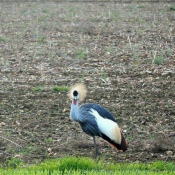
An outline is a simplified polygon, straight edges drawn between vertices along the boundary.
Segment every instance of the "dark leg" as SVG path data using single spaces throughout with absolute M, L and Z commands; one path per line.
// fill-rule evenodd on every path
M 95 135 L 93 138 L 95 150 L 95 157 L 96 159 L 98 155 L 98 151 L 95 139 Z

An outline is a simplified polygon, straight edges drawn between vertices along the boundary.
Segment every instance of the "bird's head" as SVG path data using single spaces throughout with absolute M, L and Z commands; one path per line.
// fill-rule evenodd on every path
M 77 101 L 83 101 L 86 96 L 87 91 L 86 86 L 82 83 L 77 83 L 79 84 L 74 84 L 76 85 L 72 86 L 70 91 L 69 94 L 70 99 L 73 100 L 73 104 L 76 105 L 77 103 Z
M 73 104 L 76 105 L 79 97 L 78 91 L 76 90 L 74 90 L 73 93 Z

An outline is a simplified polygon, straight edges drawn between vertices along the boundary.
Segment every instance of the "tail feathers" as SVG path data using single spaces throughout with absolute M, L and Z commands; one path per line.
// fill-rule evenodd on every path
M 121 130 L 121 146 L 123 151 L 126 151 L 127 149 L 127 143 L 123 134 Z
M 127 149 L 127 143 L 124 136 L 122 132 L 121 133 L 121 143 L 119 144 L 115 142 L 108 137 L 104 134 L 102 132 L 102 138 L 110 143 L 111 145 L 112 146 L 116 148 L 121 151 L 125 152 Z

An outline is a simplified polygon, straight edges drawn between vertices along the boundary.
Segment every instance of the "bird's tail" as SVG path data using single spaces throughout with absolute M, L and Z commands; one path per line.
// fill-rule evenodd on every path
M 76 84 L 71 87 L 68 95 L 72 101 L 74 91 L 77 91 L 78 93 L 78 97 L 79 101 L 83 101 L 86 96 L 87 92 L 87 90 L 85 84 L 81 83 L 78 83 Z
M 125 152 L 127 150 L 127 146 L 128 146 L 125 138 L 121 130 L 121 147 L 122 149 L 121 150 Z
M 127 146 L 128 146 L 124 136 L 122 132 L 122 130 L 120 130 L 121 134 L 121 143 L 120 144 L 115 142 L 115 141 L 110 139 L 109 137 L 104 134 L 102 134 L 102 138 L 110 143 L 111 146 L 116 148 L 120 151 L 125 152 L 127 150 Z

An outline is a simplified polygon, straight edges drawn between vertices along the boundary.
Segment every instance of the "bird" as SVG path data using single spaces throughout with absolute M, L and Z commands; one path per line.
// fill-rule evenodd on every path
M 93 138 L 94 145 L 95 149 L 95 158 L 97 158 L 98 154 L 98 150 L 95 137 L 97 136 L 100 137 L 109 143 L 113 147 L 117 148 L 120 151 L 124 152 L 126 151 L 128 146 L 125 138 L 122 132 L 122 130 L 118 125 L 114 116 L 105 108 L 98 104 L 92 103 L 86 103 L 79 106 L 79 103 L 85 99 L 87 93 L 87 89 L 84 83 L 77 83 L 70 88 L 69 94 L 68 94 L 70 99 L 72 100 L 70 112 L 70 119 L 74 121 L 79 123 L 82 129 L 85 133 Z

